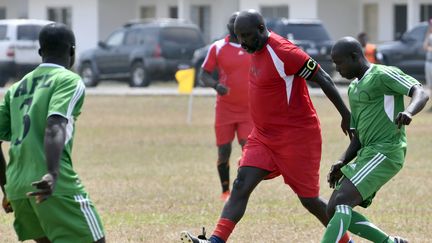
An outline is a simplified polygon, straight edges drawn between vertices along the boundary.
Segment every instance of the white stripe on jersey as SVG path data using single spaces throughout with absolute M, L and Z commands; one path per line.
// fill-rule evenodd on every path
M 384 95 L 384 109 L 389 119 L 393 122 L 394 120 L 394 111 L 395 107 L 394 102 L 394 96 L 392 95 Z
M 217 56 L 220 50 L 226 43 L 225 39 L 220 39 L 222 40 L 219 40 L 213 43 L 210 47 L 203 62 L 201 67 L 204 67 L 208 60 L 210 53 L 212 49 L 212 48 L 216 48 L 216 54 Z
M 284 63 L 279 58 L 271 47 L 271 46 L 267 44 L 266 47 L 272 59 L 273 63 L 281 78 L 285 81 L 287 98 L 287 103 L 289 104 L 292 88 L 293 81 L 294 77 L 293 75 L 287 76 L 285 73 L 284 67 Z
M 66 114 L 68 121 L 67 125 L 66 126 L 66 135 L 65 144 L 67 144 L 70 140 L 72 138 L 74 126 L 74 118 L 72 115 L 72 113 L 77 103 L 84 93 L 85 89 L 85 87 L 82 81 L 83 80 L 79 80 L 77 86 L 77 87 L 71 100 L 68 107 Z
M 392 78 L 397 81 L 408 89 L 411 88 L 412 84 L 404 77 L 398 73 L 393 70 L 392 70 L 389 68 L 385 67 L 381 70 L 383 70 L 383 72 Z

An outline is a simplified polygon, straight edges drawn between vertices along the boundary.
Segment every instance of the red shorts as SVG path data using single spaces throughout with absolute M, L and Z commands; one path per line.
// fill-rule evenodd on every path
M 238 122 L 229 124 L 221 125 L 215 125 L 216 142 L 217 146 L 218 146 L 232 142 L 235 136 L 235 133 L 237 133 L 237 139 L 240 144 L 241 139 L 242 140 L 246 140 L 251 131 L 253 126 L 252 122 L 248 121 L 244 121 L 242 122 Z
M 317 129 L 317 131 L 312 133 L 302 135 L 298 142 L 294 143 L 286 143 L 283 139 L 273 140 L 281 142 L 276 142 L 264 144 L 254 132 L 249 137 L 247 143 L 244 148 L 242 158 L 239 166 L 249 166 L 259 168 L 271 172 L 266 179 L 272 179 L 282 174 L 285 183 L 289 185 L 296 194 L 301 197 L 315 197 L 319 196 L 319 174 L 321 155 L 321 148 L 322 142 L 320 129 Z

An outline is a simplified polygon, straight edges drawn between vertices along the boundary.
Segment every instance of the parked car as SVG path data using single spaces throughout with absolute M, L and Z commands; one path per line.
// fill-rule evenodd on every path
M 380 63 L 393 66 L 399 67 L 401 70 L 422 82 L 425 82 L 425 71 L 424 69 L 426 52 L 423 48 L 423 43 L 427 30 L 428 25 L 427 22 L 422 22 L 412 28 L 403 34 L 399 40 L 389 42 L 385 42 L 377 45 L 377 58 Z
M 8 19 L 6 20 L 0 20 L 0 86 L 2 87 L 11 79 L 19 80 L 28 72 L 41 63 L 41 57 L 38 55 L 39 43 L 38 39 L 39 33 L 43 26 L 53 22 L 49 21 L 32 19 Z
M 176 71 L 180 68 L 185 68 L 190 66 L 193 53 L 196 49 L 205 45 L 202 34 L 197 26 L 191 23 L 176 19 L 155 19 L 128 23 L 116 30 L 103 42 L 99 42 L 97 48 L 89 50 L 81 54 L 78 66 L 78 71 L 82 78 L 86 86 L 95 86 L 102 80 L 114 79 L 117 80 L 128 80 L 131 87 L 144 87 L 149 85 L 153 79 L 173 79 Z
M 266 25 L 268 29 L 288 39 L 301 48 L 317 61 L 325 71 L 331 75 L 336 71 L 330 55 L 332 46 L 334 43 L 328 32 L 320 20 L 310 19 L 294 19 L 278 18 L 276 19 L 266 19 Z M 209 45 L 195 51 L 193 59 L 193 65 L 199 73 L 202 64 L 205 58 L 210 45 Z M 311 82 L 309 85 L 314 86 L 315 84 Z

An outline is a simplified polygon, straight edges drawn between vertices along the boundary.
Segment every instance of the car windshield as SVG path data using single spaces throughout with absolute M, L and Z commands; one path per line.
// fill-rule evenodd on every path
M 19 25 L 17 28 L 17 39 L 20 40 L 29 40 L 34 41 L 38 40 L 39 33 L 42 28 L 42 26 L 38 25 Z
M 190 28 L 181 28 L 178 27 L 174 28 L 164 28 L 161 32 L 161 40 L 167 42 L 172 42 L 180 44 L 184 44 L 196 46 L 200 46 L 204 45 L 204 43 L 202 39 L 198 30 Z
M 7 25 L 0 25 L 0 40 L 7 40 Z
M 290 24 L 286 25 L 276 25 L 273 29 L 273 31 L 282 36 L 287 38 L 288 37 L 292 38 L 295 40 L 303 40 L 318 41 L 322 41 L 331 40 L 330 36 L 324 28 L 319 24 Z

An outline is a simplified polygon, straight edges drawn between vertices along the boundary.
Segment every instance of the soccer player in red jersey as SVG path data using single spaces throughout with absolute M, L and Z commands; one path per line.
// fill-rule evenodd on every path
M 234 12 L 230 18 L 227 27 L 229 34 L 223 39 L 217 41 L 212 44 L 202 65 L 202 72 L 199 77 L 207 87 L 213 87 L 217 93 L 215 120 L 215 126 L 216 142 L 218 149 L 218 155 L 217 166 L 222 188 L 221 200 L 226 201 L 230 194 L 229 161 L 232 148 L 231 144 L 237 132 L 238 143 L 243 147 L 252 129 L 252 123 L 249 110 L 248 95 L 248 83 L 250 63 L 251 57 L 240 45 L 234 33 L 234 22 L 239 12 Z M 216 68 L 219 73 L 219 81 L 213 78 L 212 73 Z
M 339 112 L 342 118 L 341 126 L 344 134 L 351 134 L 349 130 L 350 114 L 329 75 L 321 69 L 319 65 L 302 50 L 287 40 L 267 30 L 262 16 L 254 10 L 241 11 L 234 24 L 235 33 L 243 48 L 253 55 L 249 77 L 249 98 L 251 114 L 254 125 L 253 129 L 244 148 L 239 170 L 229 199 L 225 205 L 220 218 L 212 235 L 208 240 L 203 237 L 196 237 L 185 231 L 181 235 L 181 240 L 185 242 L 202 243 L 206 242 L 221 243 L 226 242 L 233 230 L 244 214 L 250 194 L 263 179 L 270 179 L 282 174 L 286 184 L 296 193 L 303 206 L 316 217 L 320 220 L 323 225 L 327 225 L 329 221 L 326 211 L 327 202 L 319 197 L 319 172 L 322 142 L 320 125 L 316 112 L 309 96 L 306 79 L 317 83 Z M 340 242 L 350 242 L 349 235 L 344 235 Z

